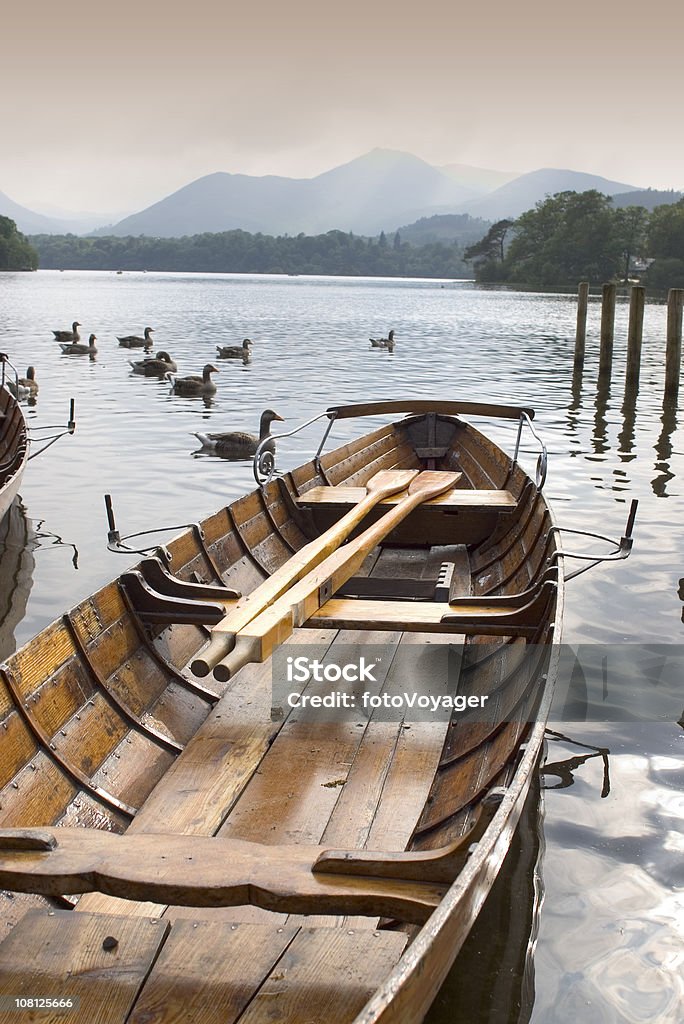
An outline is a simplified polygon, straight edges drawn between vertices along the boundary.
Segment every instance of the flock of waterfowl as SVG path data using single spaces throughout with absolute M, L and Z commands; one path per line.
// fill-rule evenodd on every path
M 120 348 L 145 350 L 143 358 L 129 363 L 134 374 L 168 379 L 175 394 L 187 397 L 210 397 L 218 390 L 211 376 L 219 370 L 211 363 L 207 363 L 200 374 L 176 377 L 177 364 L 166 350 L 160 350 L 154 355 L 149 354 L 153 348 L 152 336 L 155 328 L 145 327 L 142 335 L 116 336 Z M 238 431 L 219 433 L 194 433 L 202 445 L 202 449 L 229 458 L 252 457 L 260 443 L 270 436 L 271 424 L 283 418 L 268 408 L 261 414 L 259 435 Z M 80 321 L 73 321 L 71 329 L 53 330 L 54 337 L 65 355 L 89 355 L 92 359 L 97 352 L 96 335 L 91 332 L 87 343 L 82 342 L 79 331 Z M 39 390 L 34 367 L 29 365 L 25 378 L 7 381 L 7 386 L 17 399 L 34 398 Z M 217 358 L 224 360 L 240 360 L 244 363 L 250 363 L 253 343 L 246 337 L 240 346 L 217 345 Z M 369 338 L 371 348 L 393 352 L 395 347 L 394 330 L 390 330 L 386 338 Z M 275 451 L 275 443 L 264 446 L 271 451 Z
M 143 359 L 128 362 L 134 374 L 168 379 L 175 394 L 188 397 L 211 397 L 217 390 L 211 377 L 219 368 L 208 362 L 200 375 L 176 376 L 177 365 L 168 352 L 161 350 L 154 355 L 147 355 L 153 347 L 153 328 L 147 326 L 141 335 L 116 336 L 120 348 L 145 350 Z M 253 456 L 260 442 L 269 436 L 271 423 L 283 418 L 269 408 L 261 415 L 259 434 L 236 431 L 206 434 L 195 433 L 204 450 L 226 458 L 248 458 Z M 95 334 L 90 333 L 88 343 L 82 342 L 79 330 L 81 323 L 74 320 L 70 330 L 53 330 L 54 337 L 65 355 L 88 355 L 93 358 L 97 351 Z M 16 380 L 8 378 L 6 384 L 11 393 L 19 400 L 35 398 L 39 389 L 34 366 L 29 366 L 25 377 Z M 252 341 L 246 338 L 240 346 L 217 346 L 218 359 L 241 359 L 245 364 L 251 360 Z M 275 442 L 271 441 L 266 447 L 270 451 L 275 452 Z

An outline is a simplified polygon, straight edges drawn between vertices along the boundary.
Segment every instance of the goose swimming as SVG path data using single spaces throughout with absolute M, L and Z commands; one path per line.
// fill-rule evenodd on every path
M 369 339 L 372 347 L 379 348 L 384 348 L 393 350 L 394 346 L 394 330 L 390 330 L 387 338 L 376 339 L 372 338 Z
M 251 357 L 250 349 L 253 343 L 250 339 L 245 338 L 241 346 L 217 346 L 218 358 L 225 359 L 242 359 L 247 362 Z
M 129 348 L 140 348 L 151 349 L 153 346 L 153 342 L 150 336 L 155 330 L 147 326 L 144 330 L 144 337 L 131 335 L 117 338 L 120 347 Z
M 212 364 L 207 363 L 203 369 L 202 376 L 193 375 L 181 378 L 174 378 L 168 375 L 172 382 L 173 389 L 176 394 L 188 396 L 213 394 L 216 390 L 216 386 L 211 379 L 211 374 L 220 371 Z
M 82 325 L 77 321 L 73 321 L 71 330 L 53 330 L 54 338 L 59 342 L 78 342 L 80 338 L 78 327 Z
M 163 376 L 169 372 L 175 372 L 177 369 L 177 364 L 166 351 L 158 351 L 155 357 L 149 357 L 136 362 L 129 361 L 134 373 L 147 376 Z
M 97 347 L 95 346 L 96 336 L 91 333 L 90 335 L 88 344 L 71 343 L 69 344 L 61 343 L 62 352 L 65 354 L 85 354 L 94 355 L 97 351 Z
M 261 414 L 259 435 L 239 431 L 205 434 L 198 432 L 194 434 L 205 449 L 215 452 L 220 455 L 235 458 L 248 458 L 254 455 L 260 443 L 269 437 L 271 425 L 274 421 L 284 421 L 282 417 L 271 409 L 267 409 Z M 271 438 L 263 448 L 275 453 L 275 440 Z
M 8 377 L 6 381 L 6 385 L 8 389 L 14 396 L 18 400 L 32 396 L 35 396 L 39 389 L 38 383 L 35 379 L 35 369 L 32 365 L 27 368 L 26 377 L 18 378 L 16 381 Z

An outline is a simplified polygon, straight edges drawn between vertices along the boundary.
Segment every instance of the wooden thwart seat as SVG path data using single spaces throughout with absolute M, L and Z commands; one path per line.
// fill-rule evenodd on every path
M 0 884 L 15 891 L 51 895 L 99 892 L 126 899 L 182 906 L 207 907 L 253 905 L 268 910 L 293 914 L 352 914 L 394 917 L 414 923 L 423 923 L 442 898 L 445 890 L 457 875 L 472 844 L 478 842 L 505 794 L 502 789 L 492 789 L 483 799 L 469 831 L 443 848 L 426 851 L 345 850 L 309 845 L 268 845 L 231 838 L 150 833 L 121 835 L 95 829 L 69 828 L 0 829 Z
M 327 601 L 304 623 L 308 627 L 352 628 L 361 629 L 403 629 L 420 632 L 453 632 L 461 634 L 531 636 L 538 628 L 556 585 L 553 580 L 546 580 L 537 589 L 519 594 L 478 598 L 468 597 L 456 599 L 450 603 L 429 601 L 377 600 L 334 598 Z
M 484 511 L 505 513 L 512 512 L 518 504 L 511 491 L 487 489 L 480 490 L 464 489 L 452 489 L 446 493 L 423 503 L 422 509 L 438 509 L 443 512 L 471 511 L 480 509 Z M 315 486 L 296 499 L 298 505 L 311 508 L 324 506 L 342 510 L 346 510 L 357 504 L 365 494 L 365 488 L 343 486 Z M 395 505 L 402 499 L 395 495 L 381 501 L 380 505 Z
M 320 846 L 274 846 L 217 837 L 148 834 L 126 835 L 76 828 L 43 828 L 32 830 L 3 830 L 0 834 L 0 885 L 13 890 L 49 895 L 70 894 L 96 891 L 126 899 L 181 906 L 209 907 L 253 905 L 271 911 L 295 914 L 351 914 L 394 917 L 414 923 L 423 923 L 442 899 L 446 888 L 462 863 L 463 845 L 471 835 L 442 850 L 425 853 L 374 853 L 370 856 L 362 851 L 332 851 Z

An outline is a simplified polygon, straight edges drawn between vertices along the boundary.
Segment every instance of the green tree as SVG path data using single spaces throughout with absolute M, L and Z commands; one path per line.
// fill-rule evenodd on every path
M 622 274 L 623 282 L 627 284 L 631 264 L 634 258 L 642 255 L 646 240 L 646 231 L 649 219 L 648 211 L 642 206 L 628 206 L 615 211 L 617 228 L 623 249 L 623 265 Z
M 39 262 L 38 254 L 25 236 L 18 231 L 15 221 L 5 216 L 0 216 L 0 270 L 9 271 L 15 271 L 36 270 Z
M 483 260 L 489 262 L 498 262 L 503 263 L 505 256 L 504 244 L 506 236 L 515 221 L 504 219 L 493 224 L 483 238 L 478 242 L 466 248 L 464 252 L 464 259 L 469 261 L 476 260 Z

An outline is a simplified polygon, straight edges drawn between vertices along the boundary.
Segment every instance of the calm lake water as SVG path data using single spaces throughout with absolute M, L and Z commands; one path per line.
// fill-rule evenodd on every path
M 634 552 L 628 561 L 599 567 L 567 584 L 564 640 L 571 644 L 639 645 L 638 653 L 684 642 L 679 580 L 684 574 L 684 409 L 663 404 L 665 308 L 649 302 L 646 309 L 641 384 L 638 393 L 625 395 L 624 369 L 627 305 L 618 303 L 613 384 L 597 389 L 599 303 L 590 300 L 585 376 L 572 381 L 575 303 L 573 296 L 484 290 L 465 282 L 65 272 L 0 275 L 0 345 L 22 372 L 33 363 L 41 386 L 37 404 L 25 410 L 30 425 L 66 423 L 70 396 L 76 399 L 77 431 L 29 465 L 21 493 L 35 532 L 21 558 L 0 563 L 32 585 L 27 599 L 15 592 L 10 636 L 2 639 L 9 650 L 125 568 L 128 559 L 107 552 L 103 493 L 111 492 L 121 533 L 193 522 L 254 486 L 250 463 L 231 463 L 198 453 L 193 431 L 256 430 L 261 410 L 271 406 L 293 426 L 334 403 L 409 397 L 477 400 L 532 405 L 550 454 L 546 493 L 562 526 L 621 536 L 632 497 L 639 499 Z M 600 1024 L 655 1021 L 676 1024 L 684 1020 L 682 858 L 682 728 L 672 721 L 558 722 L 550 739 L 542 807 L 534 801 L 495 892 L 430 1016 L 433 1022 L 514 1022 Z M 252 364 L 221 362 L 212 404 L 171 395 L 168 383 L 132 375 L 128 361 L 142 356 L 117 347 L 116 335 L 141 332 L 147 324 L 155 329 L 155 349 L 168 349 L 183 374 L 197 372 L 216 355 L 215 345 L 254 340 Z M 97 359 L 62 356 L 50 333 L 77 319 L 98 337 Z M 318 423 L 280 446 L 279 467 L 286 470 L 312 455 L 322 434 Z M 398 343 L 394 354 L 369 349 L 368 336 L 384 336 L 393 326 Z M 516 428 L 487 422 L 486 430 L 511 451 Z M 358 432 L 359 424 L 343 420 L 333 432 L 329 447 Z M 528 440 L 522 461 L 531 468 L 537 455 Z

